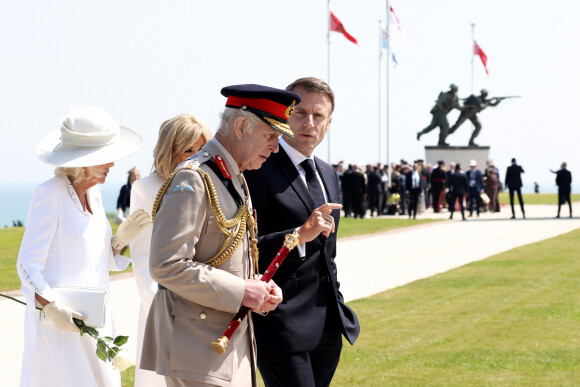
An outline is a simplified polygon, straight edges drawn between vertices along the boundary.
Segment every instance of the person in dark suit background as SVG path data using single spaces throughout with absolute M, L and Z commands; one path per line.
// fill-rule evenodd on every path
M 355 165 L 350 180 L 351 188 L 350 186 L 351 204 L 354 218 L 364 218 L 366 211 L 365 203 L 365 199 L 367 196 L 367 184 L 366 180 L 365 175 L 362 171 L 362 166 L 358 165 Z
M 415 219 L 416 217 L 417 210 L 420 193 L 422 192 L 424 186 L 424 182 L 423 177 L 419 170 L 419 164 L 415 162 L 411 171 L 406 174 L 406 189 L 409 193 L 409 207 L 408 211 L 409 217 Z
M 477 164 L 476 160 L 470 160 L 470 170 L 466 174 L 468 181 L 469 188 L 468 195 L 468 202 L 469 216 L 471 217 L 473 214 L 473 206 L 475 201 L 477 217 L 480 213 L 480 208 L 483 204 L 482 202 L 481 195 L 484 190 L 483 177 L 481 171 L 477 168 Z
M 396 177 L 397 191 L 400 196 L 400 201 L 401 215 L 406 214 L 409 207 L 408 203 L 407 194 L 407 176 L 411 170 L 407 164 L 403 164 L 400 168 L 398 175 Z
M 569 207 L 569 216 L 572 217 L 572 209 L 570 195 L 571 191 L 571 187 L 572 177 L 570 171 L 566 170 L 567 165 L 564 161 L 561 165 L 561 169 L 557 171 L 551 171 L 556 174 L 556 183 L 558 186 L 558 207 L 557 218 L 560 218 L 560 214 L 561 206 L 567 202 Z
M 259 236 L 260 270 L 265 270 L 282 245 L 285 234 L 298 230 L 301 244 L 291 252 L 274 276 L 274 280 L 282 288 L 284 299 L 275 312 L 253 318 L 258 351 L 258 367 L 266 386 L 329 386 L 339 362 L 343 335 L 352 345 L 358 336 L 360 329 L 356 315 L 344 302 L 337 280 L 337 272 L 334 260 L 336 255 L 336 232 L 339 222 L 340 199 L 336 173 L 331 165 L 313 156 L 313 152 L 328 131 L 334 106 L 334 93 L 324 81 L 314 78 L 300 78 L 286 88 L 300 95 L 302 99 L 289 120 L 295 138 L 281 139 L 279 152 L 271 156 L 260 169 L 245 174 L 254 206 L 257 212 Z
M 463 199 L 464 195 L 468 192 L 468 181 L 466 175 L 462 172 L 461 167 L 458 162 L 455 166 L 455 171 L 449 174 L 449 187 L 451 195 L 450 196 L 451 199 L 449 203 L 450 219 L 453 219 L 453 214 L 455 210 L 455 202 L 459 199 L 461 213 L 462 215 L 462 220 L 466 221 L 464 213 Z
M 381 208 L 380 203 L 382 191 L 382 187 L 383 183 L 381 179 L 381 176 L 378 171 L 378 168 L 368 163 L 366 172 L 367 180 L 367 192 L 368 208 L 370 211 L 370 216 L 372 217 L 375 211 L 377 215 L 381 215 Z
M 340 186 L 342 191 L 342 198 L 343 210 L 345 214 L 345 217 L 350 217 L 351 214 L 355 215 L 353 207 L 353 200 L 352 195 L 354 167 L 352 164 L 349 164 L 347 170 L 343 174 L 342 178 L 342 182 Z
M 505 186 L 507 186 L 509 190 L 510 202 L 512 213 L 512 219 L 515 219 L 514 200 L 514 192 L 517 192 L 521 210 L 523 218 L 525 219 L 525 215 L 524 204 L 521 193 L 521 189 L 522 185 L 521 174 L 525 172 L 522 167 L 517 165 L 515 157 L 511 159 L 511 165 L 507 168 L 505 182 Z

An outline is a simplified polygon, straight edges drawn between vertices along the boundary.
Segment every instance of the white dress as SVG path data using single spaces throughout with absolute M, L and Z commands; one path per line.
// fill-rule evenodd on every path
M 153 227 L 149 226 L 138 234 L 130 244 L 131 257 L 133 262 L 133 271 L 141 301 L 139 316 L 137 344 L 135 376 L 135 387 L 147 387 L 166 386 L 164 377 L 152 371 L 142 369 L 139 367 L 140 363 L 143 341 L 144 332 L 147 318 L 150 307 L 158 288 L 157 283 L 151 277 L 149 269 L 149 259 L 152 231 Z M 138 209 L 144 209 L 151 213 L 156 196 L 164 181 L 156 172 L 146 177 L 137 180 L 133 183 L 131 192 L 130 211 L 131 213 Z
M 109 294 L 109 270 L 125 270 L 130 260 L 119 255 L 113 256 L 111 248 L 111 228 L 104 211 L 99 188 L 95 185 L 86 192 L 93 214 L 84 211 L 77 195 L 67 178 L 55 177 L 40 185 L 35 189 L 17 262 L 17 268 L 22 284 L 22 291 L 27 303 L 24 326 L 25 340 L 21 378 L 21 386 L 100 386 L 121 386 L 120 373 L 109 363 L 105 363 L 96 356 L 96 341 L 88 335 L 81 337 L 79 333 L 59 330 L 52 325 L 40 325 L 39 320 L 39 311 L 35 309 L 34 292 L 51 301 L 55 301 L 50 286 L 61 285 L 105 288 Z M 99 330 L 100 336 L 116 336 L 109 307 L 107 309 L 105 326 Z

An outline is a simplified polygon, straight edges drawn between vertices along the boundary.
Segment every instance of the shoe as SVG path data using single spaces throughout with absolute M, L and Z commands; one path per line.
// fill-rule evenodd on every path
M 523 219 L 526 219 L 525 213 L 522 214 Z
M 453 214 L 451 214 L 449 218 L 449 219 L 453 219 Z
M 513 216 L 509 219 L 515 219 L 516 218 L 515 215 L 511 215 Z
M 560 218 L 560 217 L 559 213 L 555 218 Z
M 467 216 L 472 217 L 474 215 L 471 213 Z
M 462 217 L 462 221 L 466 221 L 468 220 L 464 217 Z

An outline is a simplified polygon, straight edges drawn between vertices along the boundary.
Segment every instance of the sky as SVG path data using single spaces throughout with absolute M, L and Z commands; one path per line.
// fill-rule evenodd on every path
M 232 84 L 255 83 L 282 88 L 302 76 L 315 76 L 329 81 L 336 95 L 336 106 L 329 137 L 317 148 L 316 155 L 332 162 L 374 163 L 387 161 L 385 55 L 380 59 L 379 20 L 384 27 L 386 14 L 385 1 L 362 1 L 330 0 L 330 9 L 360 44 L 355 45 L 334 31 L 327 51 L 327 2 L 323 0 L 286 0 L 215 1 L 175 0 L 163 2 L 147 0 L 103 0 L 96 2 L 72 0 L 32 0 L 24 2 L 2 2 L 0 6 L 0 86 L 0 163 L 0 186 L 18 183 L 39 183 L 51 177 L 53 168 L 35 158 L 34 147 L 45 134 L 58 129 L 58 120 L 68 112 L 68 106 L 95 105 L 102 107 L 122 124 L 140 132 L 145 142 L 138 152 L 116 163 L 106 184 L 123 184 L 128 170 L 136 165 L 145 176 L 150 170 L 160 123 L 180 113 L 194 113 L 215 130 L 225 103 L 219 89 Z M 438 129 L 416 140 L 416 133 L 430 123 L 430 111 L 438 94 L 456 82 L 461 99 L 472 93 L 472 22 L 475 38 L 488 57 L 489 77 L 477 57 L 474 63 L 473 92 L 488 88 L 490 96 L 521 95 L 479 113 L 483 128 L 476 142 L 490 146 L 490 154 L 503 176 L 512 156 L 525 168 L 524 183 L 529 190 L 535 180 L 546 190 L 554 188 L 554 175 L 549 172 L 566 160 L 573 175 L 580 170 L 580 136 L 579 49 L 578 17 L 580 13 L 580 2 L 571 0 L 538 1 L 460 0 L 391 1 L 410 44 L 406 45 L 399 31 L 390 24 L 391 43 L 399 64 L 389 67 L 389 161 L 425 159 L 424 146 L 437 144 Z M 447 139 L 453 145 L 466 145 L 474 127 L 468 121 Z M 454 110 L 448 117 L 452 124 L 460 112 Z

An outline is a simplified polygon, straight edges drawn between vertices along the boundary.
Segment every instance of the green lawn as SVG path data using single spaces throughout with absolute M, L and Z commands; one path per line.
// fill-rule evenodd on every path
M 515 249 L 463 267 L 364 299 L 350 303 L 361 321 L 361 335 L 353 347 L 346 343 L 333 386 L 538 386 L 571 386 L 580 384 L 580 287 L 580 229 L 561 236 Z

